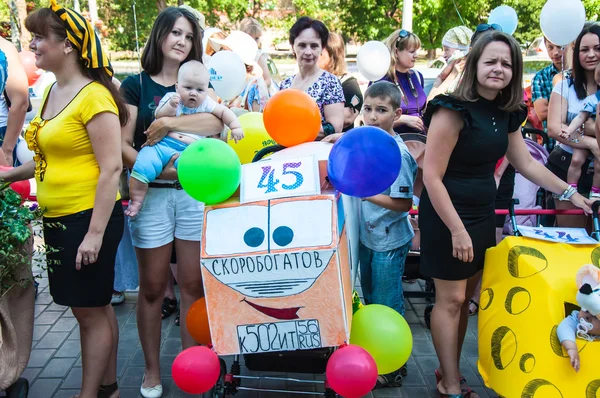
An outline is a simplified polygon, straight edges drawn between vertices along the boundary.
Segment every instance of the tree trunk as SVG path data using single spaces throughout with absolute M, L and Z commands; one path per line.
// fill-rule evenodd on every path
M 26 0 L 16 0 L 16 4 L 18 13 L 20 32 L 20 43 L 22 49 L 27 49 L 31 40 L 31 35 L 29 31 L 25 27 L 25 20 L 27 16 L 27 9 Z
M 434 60 L 436 57 L 436 49 L 428 49 L 427 52 L 427 59 L 430 60 Z
M 10 19 L 11 35 L 11 39 L 12 43 L 16 46 L 19 51 L 21 50 L 20 37 L 20 31 L 18 13 L 17 6 L 15 0 L 9 0 L 8 7 L 9 5 Z
M 159 12 L 163 10 L 163 9 L 167 7 L 166 0 L 156 0 L 156 4 Z

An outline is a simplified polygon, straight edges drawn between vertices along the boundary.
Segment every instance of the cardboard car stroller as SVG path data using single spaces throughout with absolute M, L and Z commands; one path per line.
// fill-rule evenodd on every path
M 220 204 L 206 207 L 204 220 L 201 265 L 213 349 L 219 355 L 234 355 L 233 365 L 227 374 L 222 360 L 222 376 L 213 391 L 214 396 L 227 396 L 241 390 L 269 391 L 244 386 L 243 380 L 255 377 L 240 375 L 240 355 L 244 355 L 245 365 L 251 370 L 304 373 L 324 373 L 327 360 L 333 349 L 349 341 L 352 312 L 353 277 L 358 263 L 358 201 L 335 192 L 326 179 L 326 161 L 319 162 L 316 156 L 289 157 L 282 153 L 269 159 L 243 166 L 240 195 Z M 309 380 L 322 385 L 318 389 L 326 396 L 336 396 L 323 382 Z

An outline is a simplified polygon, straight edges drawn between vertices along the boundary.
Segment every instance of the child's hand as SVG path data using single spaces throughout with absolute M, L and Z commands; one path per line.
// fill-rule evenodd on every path
M 235 143 L 244 138 L 244 134 L 242 129 L 240 128 L 235 128 L 231 130 L 231 135 Z
M 580 358 L 577 349 L 571 349 L 567 351 L 567 352 L 569 356 L 571 365 L 577 373 L 580 369 Z
M 175 93 L 169 100 L 169 105 L 174 108 L 177 108 L 179 105 L 181 101 L 181 98 L 179 94 Z
M 560 134 L 559 134 L 561 138 L 565 139 L 569 139 L 571 137 L 572 133 L 567 129 L 563 129 Z

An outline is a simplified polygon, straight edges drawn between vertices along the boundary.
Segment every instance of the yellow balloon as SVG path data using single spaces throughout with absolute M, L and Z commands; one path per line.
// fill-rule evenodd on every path
M 264 125 L 262 113 L 255 112 L 252 112 L 241 115 L 238 119 L 240 122 L 245 137 L 237 143 L 232 139 L 230 130 L 227 135 L 227 144 L 232 147 L 239 157 L 241 164 L 251 163 L 256 153 L 266 147 L 277 144 L 269 135 L 266 130 Z

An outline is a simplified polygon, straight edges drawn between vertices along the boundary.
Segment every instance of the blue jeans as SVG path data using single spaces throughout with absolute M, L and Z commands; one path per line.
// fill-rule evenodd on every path
M 402 283 L 402 278 L 404 271 L 406 258 L 411 245 L 411 240 L 404 245 L 394 250 L 382 252 L 372 250 L 360 243 L 359 252 L 361 287 L 366 304 L 381 304 L 389 307 L 404 315 L 405 311 Z
M 130 176 L 146 184 L 155 180 L 174 154 L 182 152 L 188 145 L 170 137 L 166 137 L 153 146 L 148 146 L 141 149 L 136 160 Z M 179 158 L 174 163 L 175 168 L 177 168 Z

